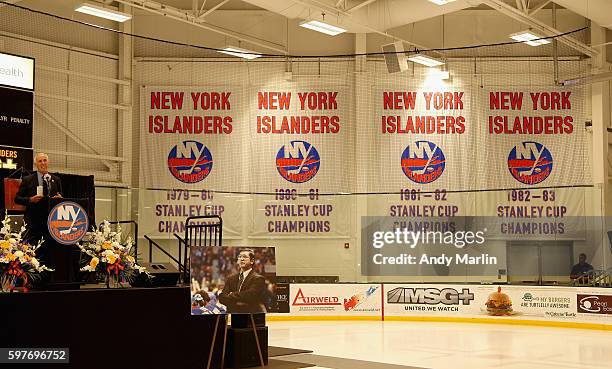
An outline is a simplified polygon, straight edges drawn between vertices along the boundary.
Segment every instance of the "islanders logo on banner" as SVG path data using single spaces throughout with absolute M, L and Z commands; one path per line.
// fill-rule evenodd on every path
M 537 184 L 543 181 L 549 176 L 552 171 L 553 165 L 553 159 L 549 150 L 543 145 L 539 143 L 531 141 L 527 141 L 516 145 L 510 152 L 508 159 L 508 168 L 512 176 L 521 183 L 530 185 Z
M 414 182 L 421 184 L 425 184 L 433 182 L 441 176 L 445 169 L 445 157 L 441 148 L 433 142 L 427 141 L 418 141 L 408 145 L 403 152 L 401 158 L 401 166 L 404 173 L 408 178 Z
M 181 182 L 188 183 L 196 183 L 201 181 L 209 175 L 212 169 L 213 163 L 212 155 L 209 149 L 203 144 L 199 142 L 190 140 L 181 142 L 172 148 L 168 156 L 168 167 L 172 175 Z
M 49 232 L 52 238 L 60 244 L 71 245 L 80 241 L 85 235 L 89 227 L 88 218 L 85 209 L 75 202 L 67 201 L 58 204 L 53 207 L 49 214 L 47 223 Z
M 281 147 L 276 156 L 276 166 L 279 173 L 286 180 L 293 183 L 303 183 L 309 181 L 318 173 L 320 165 L 320 157 L 315 147 L 306 141 L 295 140 Z

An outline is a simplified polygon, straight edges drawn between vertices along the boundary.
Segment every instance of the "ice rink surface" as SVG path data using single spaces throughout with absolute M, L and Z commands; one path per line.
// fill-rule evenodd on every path
M 371 368 L 385 368 L 383 363 L 422 368 L 449 369 L 478 369 L 505 368 L 528 369 L 579 369 L 612 368 L 612 331 L 599 330 L 499 324 L 454 323 L 395 321 L 380 322 L 360 321 L 269 321 L 269 345 L 312 350 L 313 354 L 341 358 L 360 360 L 372 362 Z

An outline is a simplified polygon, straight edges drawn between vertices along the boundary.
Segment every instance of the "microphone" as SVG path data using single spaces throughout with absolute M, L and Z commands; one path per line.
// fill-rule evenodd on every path
M 50 180 L 51 182 L 51 177 L 49 173 L 45 173 L 47 174 L 43 175 L 43 179 L 46 183 L 47 187 L 47 193 L 49 196 L 49 194 L 51 187 Z

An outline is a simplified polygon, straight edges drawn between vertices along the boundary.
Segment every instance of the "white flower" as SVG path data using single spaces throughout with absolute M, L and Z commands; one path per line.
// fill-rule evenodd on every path
M 31 261 L 32 266 L 37 269 L 39 269 L 40 265 L 39 261 L 35 258 L 32 258 Z
M 24 254 L 22 251 L 17 251 L 14 253 L 15 257 L 16 257 L 20 259 L 23 258 Z
M 140 273 L 141 273 L 145 272 L 146 274 L 146 268 L 138 265 L 134 265 L 134 269 L 135 269 Z
M 115 254 L 114 253 L 113 251 L 109 249 L 110 250 L 104 250 L 106 251 L 102 252 L 102 255 L 106 256 L 110 256 Z

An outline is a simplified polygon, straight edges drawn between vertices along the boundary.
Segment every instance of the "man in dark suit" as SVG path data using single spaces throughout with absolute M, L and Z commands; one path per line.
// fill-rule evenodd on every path
M 233 275 L 229 276 L 225 282 L 225 286 L 219 297 L 220 302 L 228 307 L 228 313 L 265 313 L 266 311 L 264 304 L 266 295 L 266 287 L 264 277 L 256 273 L 252 268 L 255 261 L 254 251 L 250 249 L 244 249 L 239 253 L 238 262 L 240 268 L 240 272 Z
M 16 203 L 26 206 L 26 213 L 24 219 L 26 223 L 26 233 L 24 238 L 32 244 L 35 244 L 47 235 L 48 199 L 52 197 L 62 197 L 62 185 L 59 177 L 48 172 L 49 159 L 47 154 L 43 153 L 38 153 L 35 157 L 35 164 L 37 168 L 37 172 L 23 178 L 20 186 L 15 198 Z

